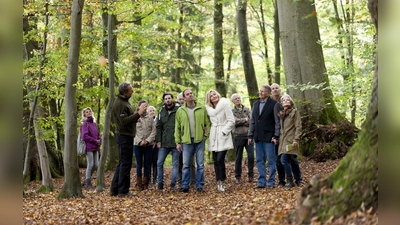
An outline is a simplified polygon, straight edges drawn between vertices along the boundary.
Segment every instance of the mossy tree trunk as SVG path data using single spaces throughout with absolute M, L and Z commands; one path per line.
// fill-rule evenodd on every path
M 318 216 L 321 221 L 326 221 L 332 217 L 336 218 L 347 215 L 356 210 L 362 207 L 366 209 L 377 209 L 378 205 L 378 65 L 378 58 L 376 58 L 376 64 L 371 101 L 369 106 L 367 115 L 358 140 L 353 146 L 334 172 L 328 176 L 316 176 L 312 178 L 310 183 L 302 190 L 296 210 L 296 221 L 302 223 L 309 223 L 312 217 Z M 369 8 L 377 30 L 378 0 L 369 0 Z
M 82 19 L 84 0 L 74 0 L 72 5 L 71 20 L 70 41 L 68 57 L 68 63 L 66 84 L 65 91 L 65 136 L 64 159 L 65 179 L 61 190 L 57 198 L 84 197 L 82 193 L 81 184 L 79 178 L 79 172 L 77 156 L 77 120 L 76 91 L 75 85 L 78 77 L 78 70 L 81 39 Z
M 296 105 L 302 115 L 303 129 L 307 135 L 302 140 L 302 153 L 306 155 L 311 155 L 317 146 L 316 143 L 327 142 L 327 144 L 320 147 L 327 150 L 342 148 L 347 152 L 347 146 L 351 146 L 354 142 L 355 132 L 336 132 L 333 139 L 325 140 L 326 135 L 318 129 L 326 125 L 338 125 L 340 130 L 340 126 L 343 126 L 347 129 L 349 122 L 339 113 L 333 100 L 333 94 L 331 90 L 325 64 L 321 45 L 319 44 L 320 36 L 314 1 L 304 0 L 295 1 L 289 0 L 277 1 L 280 32 L 284 62 L 284 66 L 288 88 L 287 92 L 295 99 Z M 344 137 L 349 137 L 346 141 Z

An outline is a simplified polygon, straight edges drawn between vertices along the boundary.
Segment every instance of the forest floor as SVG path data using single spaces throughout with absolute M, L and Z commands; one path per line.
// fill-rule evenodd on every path
M 122 198 L 109 196 L 109 188 L 114 171 L 106 171 L 105 176 L 107 191 L 98 193 L 94 190 L 82 189 L 86 198 L 77 198 L 57 200 L 56 197 L 60 191 L 64 181 L 63 178 L 53 180 L 55 187 L 55 191 L 50 193 L 37 193 L 36 190 L 41 186 L 41 181 L 33 181 L 26 184 L 25 191 L 26 195 L 23 199 L 23 224 L 30 224 L 293 224 L 291 217 L 297 203 L 297 198 L 302 188 L 297 186 L 291 189 L 279 187 L 272 189 L 255 189 L 256 183 L 244 182 L 240 184 L 235 184 L 234 169 L 234 162 L 226 162 L 227 169 L 226 192 L 217 192 L 213 166 L 208 164 L 205 168 L 205 193 L 198 193 L 195 189 L 191 188 L 189 193 L 182 193 L 169 190 L 169 183 L 171 175 L 171 168 L 165 168 L 164 180 L 165 184 L 164 191 L 156 190 L 156 185 L 151 185 L 148 190 L 137 192 L 134 188 L 136 178 L 135 169 L 131 170 L 131 192 L 137 196 Z M 328 174 L 336 168 L 340 160 L 329 161 L 318 163 L 304 158 L 300 164 L 304 183 L 308 182 L 314 174 Z M 361 209 L 347 216 L 329 221 L 323 224 L 378 224 L 378 213 L 371 214 L 366 210 Z M 244 165 L 242 176 L 243 181 L 247 181 L 247 169 Z M 315 217 L 311 224 L 322 224 Z M 85 169 L 80 169 L 82 179 Z

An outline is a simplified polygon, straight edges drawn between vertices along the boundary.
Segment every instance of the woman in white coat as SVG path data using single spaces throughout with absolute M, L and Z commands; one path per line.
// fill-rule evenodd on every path
M 224 181 L 226 180 L 225 157 L 228 149 L 233 149 L 233 144 L 231 132 L 235 126 L 235 122 L 234 117 L 232 111 L 230 107 L 230 101 L 225 98 L 221 98 L 221 95 L 217 91 L 213 90 L 209 90 L 206 95 L 206 110 L 211 122 L 210 136 L 208 142 L 209 143 L 208 150 L 212 152 L 213 159 L 218 191 L 225 191 Z

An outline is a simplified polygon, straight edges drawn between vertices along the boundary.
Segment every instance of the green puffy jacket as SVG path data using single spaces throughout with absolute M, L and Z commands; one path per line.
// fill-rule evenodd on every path
M 185 104 L 179 108 L 176 113 L 175 124 L 175 141 L 177 145 L 181 143 L 186 144 L 191 144 L 190 129 L 188 110 Z M 195 123 L 195 131 L 194 142 L 197 143 L 201 142 L 204 138 L 208 138 L 210 130 L 210 121 L 206 111 L 205 106 L 200 105 L 196 104 L 194 111 Z

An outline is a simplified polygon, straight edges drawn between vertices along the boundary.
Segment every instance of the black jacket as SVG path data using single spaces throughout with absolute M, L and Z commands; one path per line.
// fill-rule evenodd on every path
M 125 98 L 122 96 L 118 95 L 118 96 L 114 102 L 112 110 L 112 114 L 113 120 L 116 126 L 115 133 L 134 137 L 136 133 L 136 124 L 140 116 L 138 113 L 134 113 L 134 111 L 131 106 L 132 105 L 128 102 L 129 98 Z
M 250 125 L 248 133 L 248 137 L 253 139 L 256 142 L 271 142 L 272 137 L 279 138 L 279 126 L 280 128 L 279 120 L 276 121 L 274 114 L 274 110 L 277 102 L 271 98 L 269 96 L 260 115 L 259 113 L 260 105 L 260 98 L 253 104 L 253 107 L 250 121 Z
M 157 118 L 156 127 L 156 142 L 161 142 L 161 147 L 168 148 L 175 148 L 176 146 L 174 133 L 175 129 L 175 118 L 176 112 L 179 107 L 179 104 L 175 104 L 175 106 L 169 113 L 166 109 L 164 105 L 163 106 L 160 110 Z

